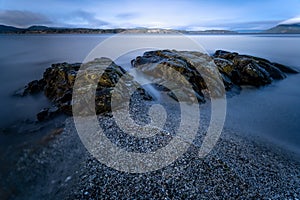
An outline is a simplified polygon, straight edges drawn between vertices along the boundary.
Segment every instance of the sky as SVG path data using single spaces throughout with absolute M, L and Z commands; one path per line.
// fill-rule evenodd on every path
M 229 30 L 262 30 L 267 29 L 282 23 L 295 23 L 300 22 L 300 0 L 153 0 L 149 1 L 143 0 L 138 1 L 128 0 L 29 0 L 0 0 L 0 24 L 10 25 L 18 27 L 27 27 L 33 25 L 43 25 L 55 27 L 77 27 L 100 28 L 134 28 L 138 27 L 195 30 L 224 29 Z

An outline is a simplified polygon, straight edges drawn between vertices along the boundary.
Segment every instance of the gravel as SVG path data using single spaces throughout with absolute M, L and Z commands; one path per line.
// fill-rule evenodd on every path
M 15 199 L 60 199 L 300 199 L 300 162 L 281 149 L 265 142 L 263 143 L 255 139 L 242 136 L 236 133 L 225 126 L 220 139 L 214 149 L 205 158 L 199 158 L 198 153 L 210 117 L 209 108 L 209 103 L 201 105 L 201 126 L 194 141 L 190 145 L 189 149 L 173 163 L 161 169 L 145 173 L 133 173 L 121 172 L 108 167 L 92 157 L 82 144 L 77 133 L 72 118 L 66 119 L 64 131 L 56 135 L 44 145 L 34 149 L 25 149 L 14 170 L 11 171 L 7 182 L 14 182 L 14 188 L 4 188 L 6 198 Z M 122 134 L 109 114 L 98 117 L 102 127 L 110 131 L 106 133 L 111 141 L 130 151 L 138 151 L 143 152 L 152 151 L 165 145 L 170 139 L 170 135 L 158 135 L 159 139 L 151 142 L 137 143 L 132 138 Z M 141 124 L 149 122 L 149 118 L 146 113 L 152 103 L 135 100 L 132 113 Z M 166 129 L 172 136 L 177 126 L 179 110 L 177 103 L 169 103 L 167 111 L 168 119 Z

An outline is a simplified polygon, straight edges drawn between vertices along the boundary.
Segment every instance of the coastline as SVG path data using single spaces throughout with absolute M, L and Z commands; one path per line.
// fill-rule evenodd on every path
M 59 128 L 48 131 L 38 144 L 27 147 L 21 152 L 21 156 L 17 159 L 15 168 L 9 171 L 8 178 L 3 182 L 5 191 L 4 198 L 9 197 L 20 199 L 26 196 L 30 199 L 72 199 L 77 198 L 81 199 L 98 198 L 107 199 L 111 197 L 116 199 L 121 197 L 134 198 L 146 197 L 153 198 L 208 198 L 212 196 L 216 198 L 270 198 L 274 199 L 291 198 L 296 198 L 300 195 L 299 188 L 299 160 L 293 158 L 281 149 L 270 144 L 258 141 L 253 136 L 245 137 L 226 126 L 217 145 L 209 155 L 203 159 L 198 157 L 198 151 L 200 147 L 204 132 L 200 131 L 187 152 L 172 164 L 160 170 L 143 174 L 132 174 L 116 171 L 100 163 L 89 154 L 80 141 L 73 123 L 72 118 L 67 118 L 64 129 Z M 205 110 L 201 116 L 201 126 L 205 127 L 209 120 L 209 103 L 201 104 L 201 109 Z M 170 107 L 175 121 L 179 119 L 179 115 Z M 110 118 L 106 115 L 100 115 L 100 120 Z M 108 127 L 114 132 L 114 127 Z
M 22 155 L 16 164 L 17 168 L 10 172 L 10 181 L 16 185 L 13 191 L 7 190 L 7 195 L 20 199 L 25 196 L 29 199 L 86 199 L 95 198 L 108 199 L 149 197 L 148 198 L 216 198 L 269 198 L 273 199 L 296 198 L 300 196 L 300 177 L 300 162 L 290 156 L 282 149 L 258 141 L 254 138 L 244 137 L 224 127 L 221 137 L 214 149 L 204 158 L 199 158 L 197 153 L 199 148 L 199 134 L 187 152 L 172 164 L 159 170 L 143 174 L 131 174 L 117 171 L 102 164 L 90 155 L 81 142 L 77 134 L 72 117 L 66 119 L 63 131 L 55 134 L 43 145 L 33 149 L 24 149 Z M 205 113 L 201 120 L 209 118 Z M 207 103 L 203 107 L 210 107 Z
M 0 84 L 0 200 L 145 200 L 225 200 L 300 200 L 300 0 L 247 1 L 122 1 L 33 1 L 2 0 L 0 4 L 0 59 L 1 63 Z
M 210 199 L 234 199 L 238 198 L 247 199 L 251 198 L 274 199 L 297 199 L 300 195 L 300 163 L 298 159 L 284 149 L 267 142 L 259 140 L 255 137 L 238 132 L 225 125 L 220 138 L 211 152 L 204 159 L 198 156 L 201 143 L 210 119 L 210 102 L 200 105 L 201 112 L 200 117 L 201 126 L 188 151 L 171 164 L 159 170 L 140 174 L 121 172 L 111 168 L 101 163 L 88 152 L 79 137 L 72 117 L 68 117 L 64 122 L 63 129 L 59 127 L 51 130 L 34 145 L 29 146 L 22 150 L 16 162 L 15 168 L 9 171 L 8 178 L 1 184 L 5 184 L 3 198 L 23 199 L 25 197 L 29 199 L 116 199 L 125 198 L 129 199 L 150 198 L 161 199 L 165 198 Z M 99 122 L 112 133 L 116 133 L 116 127 L 111 125 L 111 114 L 98 116 Z M 172 111 L 172 117 L 176 122 L 180 113 L 176 112 L 176 102 L 169 98 L 166 109 Z M 152 103 L 135 99 L 136 105 L 143 110 Z M 140 120 L 147 118 L 145 112 L 137 112 Z M 133 145 L 129 140 L 129 145 Z

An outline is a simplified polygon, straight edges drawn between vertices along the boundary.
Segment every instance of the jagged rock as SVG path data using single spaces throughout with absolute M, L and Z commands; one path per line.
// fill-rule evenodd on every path
M 277 63 L 273 63 L 265 59 L 257 57 L 246 55 L 240 55 L 235 52 L 230 52 L 221 50 L 217 50 L 213 56 L 215 64 L 217 65 L 219 70 L 221 74 L 230 79 L 234 84 L 239 85 L 244 85 L 261 86 L 269 84 L 274 80 L 280 80 L 286 78 L 286 73 L 298 73 L 297 71 L 291 68 Z M 226 81 L 223 76 L 224 83 Z
M 37 115 L 37 117 L 38 121 L 42 121 L 46 119 L 48 115 L 48 110 L 50 109 L 47 108 L 45 108 L 41 110 Z
M 84 73 L 79 74 L 78 84 L 83 85 L 78 92 L 82 97 L 91 95 L 86 93 L 86 91 L 93 86 L 96 79 L 98 84 L 97 85 L 95 99 L 95 104 L 96 114 L 106 113 L 110 111 L 112 106 L 115 108 L 123 107 L 124 99 L 130 99 L 131 94 L 133 94 L 136 90 L 141 99 L 149 100 L 153 98 L 150 95 L 134 81 L 132 76 L 127 73 L 123 68 L 117 65 L 108 58 L 103 58 L 99 59 L 95 59 L 95 60 L 82 65 L 82 68 L 86 69 Z M 87 106 L 85 99 L 80 97 L 80 102 L 77 104 L 82 105 L 82 107 Z M 114 91 L 114 102 L 111 101 L 112 93 Z M 99 70 L 104 72 L 100 78 L 99 76 Z M 118 87 L 115 86 L 118 82 Z M 80 113 L 84 115 L 87 113 Z M 87 97 L 88 99 L 91 97 Z
M 45 96 L 52 100 L 52 101 L 60 104 L 69 101 L 71 101 L 72 97 L 72 89 L 75 79 L 77 72 L 79 69 L 81 65 L 81 63 L 68 64 L 69 63 L 57 63 L 59 64 L 54 64 L 49 68 L 47 68 L 43 75 L 43 79 L 45 82 L 44 92 Z
M 51 118 L 60 113 L 58 112 L 60 111 L 58 107 L 54 106 L 50 108 L 45 108 L 40 111 L 37 115 L 38 122 L 39 121 L 43 121 Z
M 298 71 L 294 69 L 278 63 L 272 63 L 273 65 L 283 72 L 288 73 L 295 74 L 300 73 Z
M 15 92 L 15 95 L 20 96 L 25 96 L 30 94 L 31 95 L 36 94 L 42 91 L 43 91 L 43 89 L 45 85 L 45 83 L 43 79 L 39 80 L 34 80 L 30 82 L 23 88 Z
M 274 80 L 278 80 L 286 78 L 286 73 L 299 73 L 291 68 L 277 63 L 273 63 L 265 59 L 247 55 L 239 55 L 238 53 L 219 50 L 212 56 L 198 52 L 190 51 L 162 50 L 149 51 L 131 61 L 133 67 L 134 67 L 146 75 L 155 83 L 158 90 L 165 92 L 170 96 L 176 100 L 180 99 L 187 100 L 192 99 L 194 93 L 199 102 L 205 102 L 205 97 L 207 93 L 212 97 L 219 97 L 224 95 L 224 85 L 226 90 L 238 91 L 242 85 L 262 86 L 269 84 Z M 54 64 L 45 71 L 42 79 L 30 82 L 20 93 L 21 95 L 34 94 L 40 91 L 44 91 L 45 96 L 49 98 L 53 103 L 55 107 L 43 109 L 36 117 L 41 121 L 49 118 L 60 111 L 72 116 L 72 97 L 75 78 L 79 78 L 81 87 L 78 94 L 82 96 L 77 99 L 82 108 L 88 106 L 92 109 L 95 109 L 97 114 L 105 113 L 111 111 L 111 98 L 114 91 L 115 103 L 115 108 L 122 107 L 122 103 L 124 99 L 130 99 L 131 95 L 136 91 L 142 99 L 149 100 L 153 99 L 150 95 L 134 81 L 133 77 L 128 74 L 123 68 L 117 65 L 108 58 L 99 58 L 84 64 L 78 63 L 71 64 L 65 63 Z M 87 105 L 87 101 L 91 96 L 85 92 L 95 85 L 96 80 L 95 97 L 95 105 Z M 99 77 L 99 70 L 104 73 Z
M 213 86 L 218 85 L 218 79 L 222 80 L 226 90 L 239 91 L 241 86 L 244 85 L 261 86 L 269 84 L 274 80 L 280 80 L 286 78 L 286 73 L 298 73 L 297 71 L 289 67 L 277 63 L 273 63 L 265 59 L 247 55 L 240 55 L 235 52 L 230 52 L 221 50 L 217 50 L 212 57 L 199 52 L 187 51 L 162 50 L 153 51 L 145 52 L 143 56 L 139 56 L 131 62 L 133 66 L 137 68 L 154 80 L 158 84 L 166 84 L 164 79 L 172 79 L 176 82 L 183 82 L 184 78 L 191 84 L 198 97 L 203 103 L 204 99 L 203 91 L 207 90 L 207 84 Z M 186 89 L 173 84 L 169 89 L 173 91 L 182 90 Z M 161 70 L 159 66 L 165 66 L 174 69 L 176 71 Z M 214 87 L 213 91 L 209 91 L 219 95 L 221 94 L 219 87 Z M 219 73 L 219 76 L 213 72 L 216 66 Z M 174 93 L 169 92 L 170 96 L 176 99 Z M 214 64 L 210 63 L 213 59 Z M 199 65 L 201 70 L 199 73 Z
M 46 97 L 48 97 L 53 103 L 58 110 L 53 111 L 53 109 L 46 108 L 40 111 L 37 115 L 38 120 L 41 121 L 48 119 L 58 112 L 62 112 L 69 115 L 72 115 L 72 96 L 75 79 L 81 66 L 89 72 L 80 75 L 85 76 L 79 80 L 83 81 L 81 82 L 83 91 L 85 87 L 90 87 L 94 80 L 94 79 L 98 79 L 98 84 L 96 90 L 95 108 L 97 114 L 108 112 L 111 110 L 111 94 L 112 90 L 116 90 L 115 87 L 121 77 L 130 84 L 122 84 L 121 91 L 115 91 L 117 100 L 121 101 L 126 96 L 132 94 L 133 90 L 137 90 L 141 97 L 142 98 L 148 100 L 152 99 L 152 97 L 135 83 L 130 75 L 126 74 L 126 71 L 121 67 L 117 65 L 108 58 L 100 58 L 84 64 L 78 63 L 71 64 L 67 63 L 62 63 L 54 64 L 44 72 L 43 77 L 40 81 L 34 81 L 28 84 L 25 88 L 26 94 L 30 94 L 41 91 L 43 90 Z M 102 67 L 104 72 L 101 77 L 99 77 L 99 67 Z M 94 68 L 98 68 L 94 73 L 90 70 Z M 83 96 L 80 100 L 84 101 L 85 97 Z M 84 102 L 80 102 L 84 105 Z
M 186 51 L 164 50 L 159 50 L 157 51 L 151 51 L 147 52 L 131 61 L 132 65 L 153 79 L 158 84 L 164 84 L 168 89 L 172 91 L 176 91 L 180 90 L 187 94 L 190 92 L 196 92 L 196 96 L 199 102 L 205 102 L 203 90 L 207 89 L 207 84 L 214 86 L 218 85 L 220 79 L 219 75 L 215 73 L 216 69 L 212 61 L 211 57 L 206 54 L 198 52 Z M 216 86 L 213 92 L 216 97 L 222 95 L 222 91 L 217 87 Z M 189 91 L 189 90 L 185 83 L 187 80 L 194 90 L 194 91 Z M 174 93 L 169 92 L 168 94 L 173 98 L 177 100 L 174 96 Z M 205 80 L 203 78 L 205 75 Z

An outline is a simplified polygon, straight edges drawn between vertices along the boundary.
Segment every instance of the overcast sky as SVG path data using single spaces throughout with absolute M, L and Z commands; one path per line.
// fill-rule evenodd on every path
M 288 23 L 300 22 L 300 0 L 193 0 L 166 0 L 137 1 L 129 0 L 95 0 L 97 1 L 89 0 L 0 0 L 0 24 L 12 25 L 19 27 L 26 27 L 32 25 L 38 25 L 76 27 L 107 28 L 114 28 L 118 27 L 127 28 L 143 27 L 154 28 L 167 28 L 193 30 L 214 29 L 243 30 L 260 30 L 269 28 L 283 22 Z

